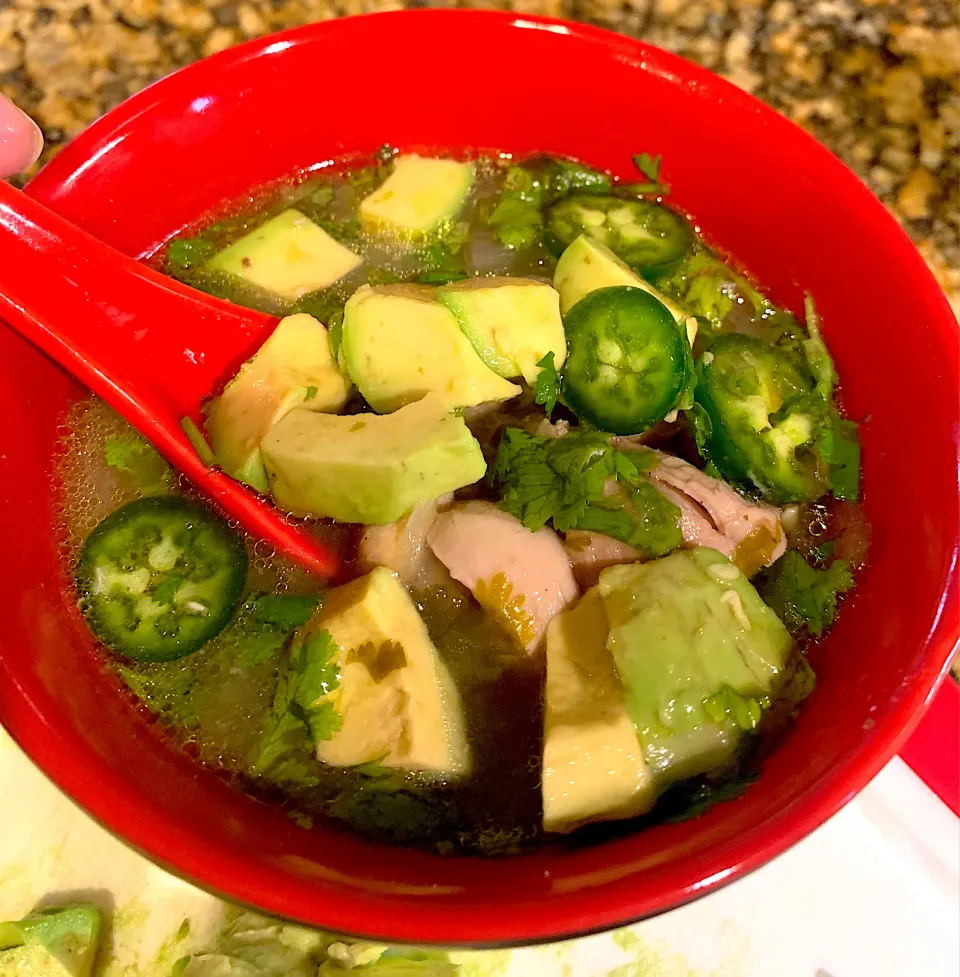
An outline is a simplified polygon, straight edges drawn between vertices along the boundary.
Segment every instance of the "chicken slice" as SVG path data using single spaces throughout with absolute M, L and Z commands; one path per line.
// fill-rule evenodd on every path
M 684 540 L 689 546 L 710 546 L 727 555 L 748 576 L 771 564 L 782 555 L 786 548 L 786 536 L 781 526 L 779 509 L 766 504 L 747 500 L 726 483 L 710 476 L 680 458 L 656 450 L 658 464 L 646 473 L 658 490 L 681 509 L 681 529 Z
M 384 566 L 396 572 L 402 582 L 412 590 L 441 585 L 449 579 L 443 567 L 426 544 L 426 536 L 439 511 L 452 504 L 453 494 L 448 494 L 436 499 L 418 504 L 409 515 L 393 524 L 366 527 L 360 540 L 357 559 L 361 573 L 365 573 L 378 566 Z
M 556 534 L 547 527 L 533 533 L 514 517 L 488 502 L 471 501 L 439 514 L 426 535 L 429 546 L 453 577 L 470 589 L 478 602 L 508 630 L 530 654 L 539 648 L 549 620 L 578 598 L 579 593 L 568 555 Z
M 622 541 L 601 533 L 583 530 L 571 530 L 565 534 L 564 547 L 570 560 L 574 575 L 580 587 L 585 590 L 595 585 L 602 570 L 610 566 L 625 563 L 631 563 L 643 559 L 642 553 L 634 547 Z

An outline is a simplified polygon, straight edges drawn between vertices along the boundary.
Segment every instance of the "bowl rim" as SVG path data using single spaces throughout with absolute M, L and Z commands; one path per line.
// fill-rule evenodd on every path
M 914 286 L 938 295 L 941 314 L 929 327 L 943 335 L 957 327 L 953 312 L 930 270 L 902 228 L 864 184 L 813 137 L 768 106 L 710 71 L 642 41 L 589 25 L 560 19 L 487 10 L 425 9 L 380 12 L 305 24 L 246 42 L 186 66 L 152 83 L 94 122 L 26 184 L 27 194 L 47 199 L 75 173 L 90 166 L 115 135 L 168 94 L 189 91 L 227 65 L 235 65 L 339 29 L 340 25 L 362 19 L 386 28 L 397 17 L 427 21 L 433 30 L 441 22 L 455 23 L 457 30 L 469 29 L 470 20 L 499 21 L 505 29 L 518 28 L 573 35 L 609 48 L 610 54 L 645 62 L 645 69 L 681 80 L 788 134 L 794 142 L 805 141 L 805 151 L 846 182 L 844 192 L 856 196 L 897 252 Z M 750 845 L 730 848 L 724 869 L 693 884 L 680 885 L 676 879 L 668 886 L 669 896 L 658 908 L 631 909 L 627 896 L 607 893 L 602 905 L 585 916 L 575 908 L 558 908 L 553 924 L 528 937 L 457 940 L 456 946 L 508 947 L 573 938 L 618 927 L 683 905 L 762 866 L 817 828 L 853 798 L 900 748 L 920 721 L 960 644 L 960 616 L 958 612 L 958 551 L 955 544 L 938 613 L 923 643 L 924 662 L 876 735 L 772 823 L 755 829 Z M 13 705 L 10 733 L 27 754 L 41 767 L 46 775 L 107 830 L 167 870 L 230 901 L 256 906 L 251 899 L 224 894 L 216 879 L 228 877 L 238 884 L 244 868 L 203 870 L 205 844 L 168 825 L 159 844 L 154 832 L 132 830 L 140 819 L 135 796 L 104 790 L 73 763 L 63 762 L 64 745 L 54 728 L 26 704 Z M 453 946 L 449 939 L 423 939 L 416 916 L 425 906 L 394 912 L 386 932 L 354 934 L 361 939 Z M 313 926 L 323 926 L 283 910 L 256 908 L 275 917 Z M 246 891 L 256 891 L 256 870 L 247 872 Z M 179 868 L 168 860 L 174 852 L 179 861 L 195 865 L 194 871 Z M 59 752 L 61 763 L 49 760 Z

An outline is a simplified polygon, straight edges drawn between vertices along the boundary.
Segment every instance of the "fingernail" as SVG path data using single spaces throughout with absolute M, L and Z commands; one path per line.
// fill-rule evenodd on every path
M 39 156 L 43 148 L 44 141 L 42 132 L 37 124 L 11 101 L 4 97 L 0 97 L 0 154 L 3 158 L 3 166 L 9 173 L 16 172 L 32 164 Z

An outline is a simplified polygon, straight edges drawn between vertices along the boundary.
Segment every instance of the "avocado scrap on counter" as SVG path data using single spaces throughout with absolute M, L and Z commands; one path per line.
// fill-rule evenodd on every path
M 47 977 L 91 977 L 98 950 L 101 927 L 101 913 L 93 903 L 80 903 L 75 905 L 50 907 L 35 911 L 19 921 L 0 922 L 0 977 L 25 977 L 30 974 Z

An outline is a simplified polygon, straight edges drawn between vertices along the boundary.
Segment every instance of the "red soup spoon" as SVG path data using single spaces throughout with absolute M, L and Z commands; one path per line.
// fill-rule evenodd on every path
M 182 429 L 184 419 L 199 423 L 201 403 L 263 343 L 277 319 L 203 294 L 171 279 L 104 244 L 28 196 L 0 181 L 0 265 L 4 270 L 4 287 L 0 295 L 0 317 L 116 409 L 208 498 L 250 533 L 273 543 L 279 552 L 318 575 L 333 576 L 339 564 L 334 553 L 256 494 L 202 460 Z

